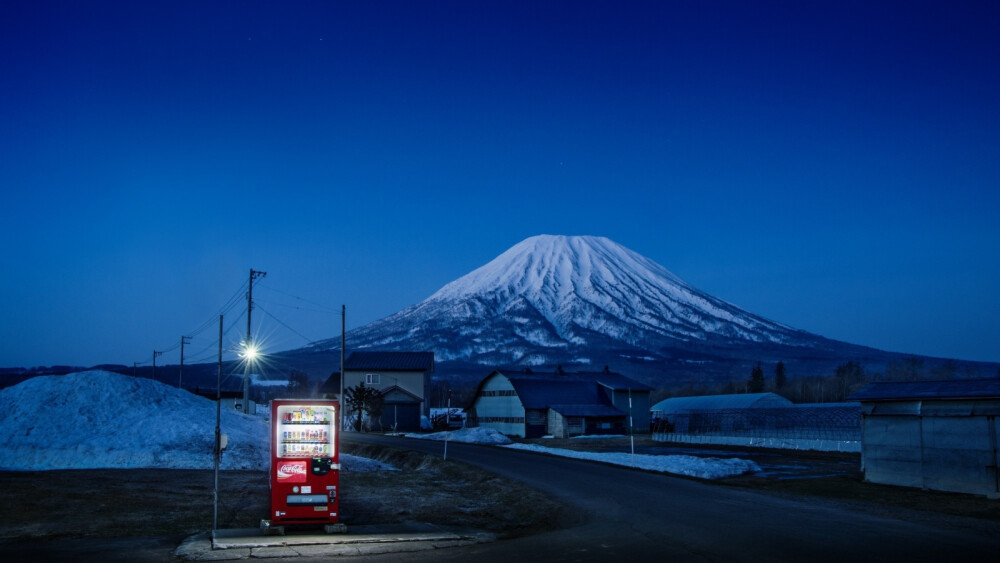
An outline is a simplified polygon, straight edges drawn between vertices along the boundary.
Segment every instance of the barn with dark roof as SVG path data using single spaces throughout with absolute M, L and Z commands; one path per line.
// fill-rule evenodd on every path
M 862 403 L 862 467 L 866 481 L 878 483 L 947 491 L 981 494 L 994 498 L 1000 497 L 1000 473 L 998 469 L 1000 437 L 1000 379 L 966 379 L 968 380 L 880 382 L 870 384 L 849 398 Z
M 649 432 L 649 387 L 619 374 L 608 371 L 588 373 L 514 373 L 494 371 L 480 383 L 467 411 L 470 426 L 492 428 L 506 435 L 530 438 L 551 435 L 558 437 L 603 434 L 627 434 L 631 430 L 637 432 Z

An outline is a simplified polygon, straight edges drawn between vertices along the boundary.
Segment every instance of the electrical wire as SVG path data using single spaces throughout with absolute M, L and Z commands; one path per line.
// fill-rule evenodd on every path
M 293 306 L 288 307 L 299 308 L 305 310 L 310 310 L 315 312 L 334 313 L 340 312 L 339 309 L 330 308 L 329 306 L 309 300 L 269 286 L 264 286 L 262 289 L 275 292 L 309 304 L 321 308 L 320 310 L 313 309 L 309 309 Z
M 216 341 L 211 343 L 192 355 L 194 358 L 190 361 L 193 363 L 201 363 L 217 357 L 217 353 L 211 351 L 217 350 L 218 342 Z M 238 315 L 229 321 L 229 327 L 224 329 L 223 334 L 223 338 L 230 335 L 238 326 L 242 326 L 240 322 L 247 313 L 243 311 Z
M 184 337 L 192 340 L 217 324 L 219 315 L 225 316 L 244 301 L 249 289 L 251 281 L 246 279 L 239 287 L 220 307 L 217 313 L 207 319 Z M 263 290 L 280 294 L 316 308 L 307 307 L 269 300 L 268 306 L 274 305 L 291 309 L 326 314 L 335 314 L 341 310 L 271 287 L 269 284 L 261 284 L 263 277 L 254 287 Z M 190 355 L 189 363 L 206 363 L 216 358 L 217 342 L 212 342 Z M 253 305 L 271 319 L 308 343 L 316 342 L 296 330 L 263 307 L 259 301 L 255 299 Z M 248 311 L 243 310 L 239 315 L 227 322 L 229 326 L 223 330 L 223 338 L 229 336 L 241 323 Z M 179 341 L 168 347 L 153 351 L 158 355 L 177 350 L 181 345 Z M 224 360 L 231 365 L 229 371 L 236 369 L 241 363 L 237 360 Z M 284 367 L 290 369 L 294 367 L 272 359 L 272 365 Z M 145 366 L 151 364 L 152 359 L 139 362 L 134 362 L 134 366 Z M 243 376 L 233 373 L 225 375 L 227 381 L 233 378 Z
M 250 282 L 248 280 L 243 282 L 239 288 L 233 293 L 219 309 L 217 314 L 209 318 L 194 330 L 186 333 L 192 338 L 202 333 L 213 326 L 217 323 L 218 316 L 226 314 L 239 304 L 245 294 Z M 174 344 L 161 350 L 155 349 L 155 353 L 160 354 L 174 351 L 180 348 L 180 343 L 179 341 Z M 136 362 L 135 365 L 143 365 L 150 362 Z M 203 353 L 203 350 L 194 355 Z M 195 359 L 191 362 L 198 363 Z
M 308 338 L 297 331 L 276 317 L 257 303 L 257 308 L 279 324 L 303 339 L 308 343 L 314 342 L 314 340 Z

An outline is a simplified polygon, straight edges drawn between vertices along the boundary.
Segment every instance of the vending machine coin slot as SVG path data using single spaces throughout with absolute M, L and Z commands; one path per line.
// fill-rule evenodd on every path
M 331 460 L 328 458 L 313 458 L 311 461 L 311 470 L 314 475 L 324 475 L 328 473 L 331 469 Z

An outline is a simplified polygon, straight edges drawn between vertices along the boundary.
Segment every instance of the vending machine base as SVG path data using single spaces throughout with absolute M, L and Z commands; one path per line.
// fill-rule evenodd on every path
M 271 521 L 262 519 L 260 523 L 260 528 L 263 536 L 284 536 L 286 532 L 286 525 L 281 525 L 275 526 L 271 524 Z M 345 524 L 341 523 L 337 523 L 335 524 L 331 524 L 323 525 L 323 531 L 327 534 L 347 534 L 347 528 Z

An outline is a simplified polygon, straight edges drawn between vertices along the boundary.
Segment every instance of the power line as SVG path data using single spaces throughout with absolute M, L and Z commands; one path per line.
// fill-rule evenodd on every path
M 209 318 L 201 325 L 194 330 L 187 333 L 192 337 L 196 336 L 208 329 L 217 325 L 219 315 L 225 315 L 235 307 L 242 302 L 242 297 L 249 282 L 244 281 L 241 285 L 227 300 L 220 308 L 218 312 Z M 162 353 L 171 352 L 180 348 L 180 344 L 175 341 L 174 345 L 156 349 Z M 136 365 L 143 365 L 149 362 L 135 362 Z M 206 350 L 201 350 L 195 355 L 203 353 Z M 206 349 L 213 346 L 209 345 Z
M 314 340 L 308 338 L 297 331 L 282 321 L 266 310 L 258 304 L 256 307 L 282 326 L 294 333 L 308 342 L 313 342 Z
M 316 312 L 322 312 L 334 314 L 340 312 L 337 309 L 331 308 L 326 305 L 309 300 L 277 289 L 269 286 L 265 286 L 261 288 L 269 291 L 273 291 L 294 299 L 305 302 L 317 307 L 321 307 L 321 310 L 312 310 Z
M 212 342 L 200 350 L 193 355 L 196 359 L 190 360 L 194 363 L 199 363 L 214 358 L 216 353 L 215 350 L 218 344 L 217 342 Z M 229 320 L 229 327 L 224 330 L 223 337 L 227 336 L 240 326 L 240 322 L 246 313 L 244 311 L 234 318 Z M 205 356 L 201 356 L 204 354 L 208 354 Z

